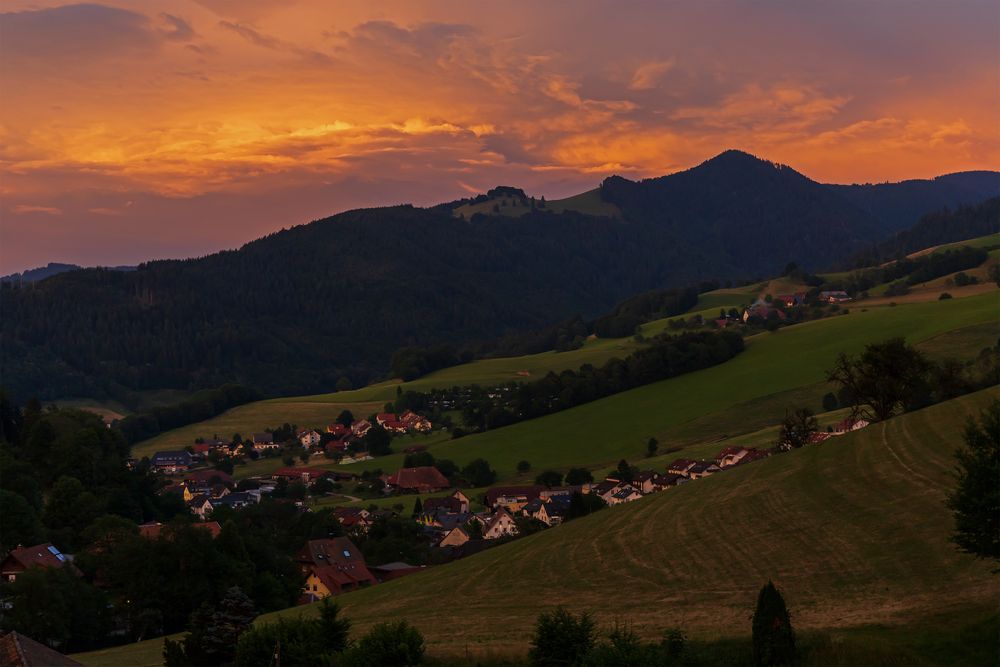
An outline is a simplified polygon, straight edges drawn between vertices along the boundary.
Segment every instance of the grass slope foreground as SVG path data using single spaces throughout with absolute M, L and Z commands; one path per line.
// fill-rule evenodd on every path
M 461 660 L 472 657 L 524 659 L 537 613 L 557 605 L 594 612 L 603 626 L 625 620 L 640 634 L 653 639 L 666 627 L 680 627 L 694 639 L 748 639 L 754 599 L 761 585 L 771 578 L 785 594 L 796 630 L 807 636 L 822 632 L 838 647 L 841 664 L 974 664 L 996 635 L 995 601 L 1000 593 L 1000 581 L 988 565 L 959 552 L 948 540 L 953 523 L 944 498 L 955 483 L 950 473 L 966 419 L 1000 396 L 998 387 L 883 422 L 860 431 L 743 467 L 581 519 L 443 567 L 338 598 L 358 633 L 378 621 L 403 618 L 422 630 L 433 658 Z M 159 640 L 75 657 L 90 666 L 157 664 Z M 315 607 L 277 612 L 285 617 L 315 612 Z M 970 624 L 981 630 L 968 642 L 961 634 Z

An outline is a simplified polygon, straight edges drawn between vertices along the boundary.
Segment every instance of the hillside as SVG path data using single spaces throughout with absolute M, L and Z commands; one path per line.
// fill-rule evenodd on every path
M 821 397 L 827 391 L 824 376 L 839 352 L 856 353 L 866 344 L 900 334 L 912 343 L 933 340 L 948 332 L 975 331 L 968 344 L 971 355 L 994 343 L 999 333 L 996 287 L 986 294 L 952 299 L 867 308 L 856 304 L 848 315 L 815 321 L 746 339 L 746 352 L 719 366 L 631 390 L 542 418 L 456 440 L 421 440 L 435 456 L 463 464 L 479 456 L 488 459 L 503 480 L 517 481 L 516 462 L 527 458 L 535 469 L 612 465 L 622 457 L 639 458 L 645 440 L 654 435 L 664 449 L 718 442 L 777 423 L 789 406 L 809 406 L 819 412 Z M 395 396 L 397 384 L 383 384 L 349 392 L 271 400 L 242 406 L 213 419 L 169 432 L 135 446 L 133 454 L 141 456 L 190 444 L 196 437 L 251 432 L 288 421 L 304 426 L 321 426 L 333 420 L 342 408 L 366 415 Z M 480 361 L 440 371 L 401 386 L 403 390 L 511 380 L 518 369 L 573 368 L 584 362 L 599 363 L 599 355 L 635 344 L 629 339 L 591 342 L 579 351 Z M 403 461 L 400 453 L 349 467 L 354 470 L 370 468 L 395 469 Z M 239 476 L 266 472 L 257 464 L 236 469 Z M 311 464 L 332 468 L 332 462 L 319 457 Z M 737 304 L 748 300 L 733 294 Z M 718 302 L 710 294 L 705 301 Z
M 974 630 L 994 610 L 1000 584 L 988 565 L 958 552 L 948 539 L 952 519 L 943 501 L 953 482 L 947 472 L 965 420 L 1000 395 L 995 388 L 902 416 L 839 438 L 749 465 L 600 513 L 436 569 L 338 598 L 357 631 L 385 618 L 406 618 L 423 632 L 435 657 L 516 657 L 523 656 L 537 612 L 560 605 L 594 612 L 603 625 L 626 620 L 638 633 L 653 639 L 666 627 L 679 627 L 695 638 L 746 638 L 756 591 L 770 577 L 783 590 L 797 630 L 807 638 L 818 631 L 829 636 L 826 659 L 846 664 L 882 663 L 980 664 L 989 651 L 996 616 Z M 157 664 L 159 640 L 75 657 L 92 666 Z M 278 614 L 293 617 L 303 611 L 295 608 Z
M 343 377 L 358 387 L 385 376 L 393 351 L 405 346 L 476 341 L 542 328 L 578 315 L 594 317 L 628 296 L 652 289 L 775 274 L 791 259 L 812 270 L 846 258 L 898 228 L 903 196 L 872 213 L 794 170 L 731 150 L 687 171 L 636 183 L 614 176 L 598 190 L 515 216 L 489 215 L 454 216 L 458 203 L 425 209 L 402 206 L 352 211 L 270 235 L 238 249 L 191 260 L 150 262 L 129 273 L 93 269 L 59 274 L 26 289 L 1 289 L 4 384 L 15 398 L 113 398 L 127 405 L 136 405 L 139 393 L 163 389 L 187 391 L 238 381 L 270 396 L 329 390 Z M 977 190 L 968 189 L 966 204 L 978 200 Z M 915 208 L 940 201 L 925 196 Z M 622 214 L 605 218 L 611 207 Z

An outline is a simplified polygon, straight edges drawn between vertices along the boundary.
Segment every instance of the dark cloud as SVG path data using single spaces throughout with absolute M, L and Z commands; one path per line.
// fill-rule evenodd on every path
M 97 4 L 76 4 L 42 10 L 0 13 L 0 50 L 7 61 L 37 58 L 67 60 L 74 59 L 89 59 L 153 49 L 160 38 L 149 28 L 148 18 L 142 14 Z
M 175 41 L 188 41 L 197 35 L 192 27 L 188 22 L 181 18 L 167 13 L 161 13 L 160 17 L 166 25 L 167 29 L 161 30 L 161 34 L 167 39 Z
M 319 64 L 330 62 L 329 56 L 317 51 L 300 47 L 263 33 L 251 27 L 229 21 L 223 20 L 218 23 L 219 27 L 232 32 L 258 47 L 270 50 L 290 53 Z

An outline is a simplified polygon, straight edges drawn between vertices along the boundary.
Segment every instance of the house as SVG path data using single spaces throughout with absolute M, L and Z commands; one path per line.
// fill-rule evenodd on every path
M 505 509 L 500 507 L 487 522 L 483 529 L 483 539 L 488 540 L 497 539 L 508 536 L 513 536 L 518 534 L 518 528 L 514 519 Z
M 692 466 L 694 466 L 697 462 L 693 460 L 681 458 L 683 459 L 677 459 L 667 466 L 667 472 L 670 473 L 680 475 L 686 475 Z
M 630 484 L 643 495 L 651 493 L 655 490 L 654 479 L 656 476 L 656 472 L 649 470 L 645 470 L 636 473 L 630 483 Z
M 206 443 L 196 443 L 191 447 L 195 456 L 203 459 L 215 448 L 210 445 Z
M 721 468 L 712 462 L 708 461 L 703 461 L 697 463 L 688 470 L 688 476 L 692 479 L 698 479 L 709 476 L 721 471 Z
M 371 514 L 367 509 L 361 508 L 335 508 L 332 512 L 332 516 L 337 519 L 346 531 L 356 530 L 362 532 L 366 532 L 373 522 Z
M 407 425 L 401 421 L 397 420 L 388 420 L 380 424 L 387 432 L 398 434 L 405 434 L 407 431 Z
M 331 471 L 315 467 L 284 467 L 277 470 L 272 473 L 272 479 L 276 480 L 285 479 L 289 482 L 301 482 L 304 484 L 308 484 L 322 478 L 332 476 Z
M 194 514 L 204 520 L 214 509 L 213 500 L 207 496 L 199 494 L 186 503 L 189 510 Z
M 682 475 L 671 473 L 665 473 L 667 474 L 656 475 L 653 480 L 654 490 L 659 491 L 688 482 L 688 478 Z
M 563 522 L 568 515 L 571 503 L 571 496 L 562 495 L 552 497 L 546 502 L 541 502 L 539 509 L 532 516 L 536 519 L 550 526 L 554 526 Z
M 386 427 L 386 423 L 391 422 L 399 422 L 397 415 L 394 413 L 380 413 L 376 415 L 376 423 L 384 428 Z
M 771 453 L 766 450 L 759 450 L 755 448 L 749 448 L 746 455 L 736 464 L 739 465 L 743 465 L 769 457 Z
M 865 428 L 870 424 L 869 420 L 848 418 L 833 426 L 833 435 L 840 435 Z
M 298 440 L 304 448 L 309 449 L 318 446 L 321 440 L 321 436 L 316 430 L 306 430 L 298 432 Z
M 350 443 L 345 439 L 339 439 L 328 442 L 325 448 L 326 453 L 333 455 L 334 454 L 342 454 L 346 451 Z
M 301 572 L 306 578 L 303 593 L 305 601 L 312 602 L 326 597 L 377 583 L 376 578 L 367 567 L 363 556 L 354 543 L 346 537 L 309 540 L 298 553 L 296 559 Z
M 787 317 L 785 313 L 779 309 L 775 308 L 768 304 L 763 302 L 758 302 L 746 309 L 743 314 L 742 319 L 744 323 L 754 318 L 759 318 L 763 320 L 768 320 L 772 315 L 779 320 L 785 320 Z
M 350 427 L 339 423 L 334 423 L 326 427 L 326 431 L 335 438 L 340 439 L 352 433 Z
M 164 451 L 156 452 L 150 461 L 152 467 L 159 472 L 170 474 L 188 470 L 192 463 L 192 457 L 190 453 L 183 450 L 177 451 Z
M 437 545 L 440 547 L 460 547 L 471 539 L 463 527 L 459 526 L 456 526 L 446 533 Z
M 428 498 L 423 503 L 422 508 L 425 513 L 434 512 L 443 509 L 450 512 L 457 513 L 467 513 L 469 510 L 470 500 L 460 490 L 456 490 L 451 495 L 440 498 Z
M 420 493 L 440 491 L 448 488 L 450 484 L 446 477 L 438 470 L 432 466 L 422 466 L 410 468 L 402 468 L 388 478 L 387 484 L 400 492 L 416 492 Z
M 604 499 L 609 506 L 631 502 L 640 499 L 643 495 L 636 489 L 628 484 L 623 484 L 618 487 Z
M 615 496 L 623 491 L 627 492 L 626 495 L 629 495 L 633 492 L 641 496 L 637 489 L 636 489 L 628 483 L 623 482 L 615 484 L 613 482 L 611 487 L 604 491 L 602 485 L 598 485 L 603 491 L 599 496 L 609 505 L 617 504 L 623 501 L 619 500 L 617 501 L 614 500 Z
M 807 442 L 810 444 L 815 444 L 820 443 L 830 438 L 834 434 L 827 432 L 821 432 L 815 432 L 809 435 Z
M 247 492 L 234 492 L 220 498 L 209 500 L 213 510 L 220 507 L 228 507 L 234 509 L 239 509 L 251 504 L 258 502 L 254 496 Z
M 795 307 L 804 304 L 806 299 L 806 292 L 797 292 L 793 294 L 788 294 L 778 295 L 773 298 L 773 301 L 780 302 L 786 307 Z
M 730 446 L 723 449 L 717 454 L 714 460 L 717 466 L 723 468 L 737 464 L 750 452 L 747 448 Z
M 540 485 L 532 485 L 528 486 L 501 486 L 488 489 L 485 499 L 486 506 L 491 509 L 499 507 L 505 508 L 511 512 L 519 512 L 529 501 L 539 498 L 545 487 Z
M 367 420 L 362 419 L 352 423 L 351 430 L 352 434 L 357 437 L 364 437 L 372 427 L 372 424 Z
M 845 291 L 839 290 L 835 290 L 833 291 L 822 291 L 819 296 L 821 301 L 825 301 L 829 303 L 838 303 L 851 301 L 852 299 Z
M 70 562 L 66 555 L 62 554 L 58 549 L 50 543 L 44 543 L 27 547 L 19 546 L 11 551 L 0 564 L 0 576 L 3 582 L 14 582 L 19 574 L 32 567 L 47 568 L 57 568 L 66 566 Z
M 415 431 L 424 433 L 429 432 L 433 429 L 433 425 L 431 421 L 424 417 L 418 417 L 417 419 L 407 424 L 408 428 L 415 430 Z
M 253 434 L 252 442 L 253 449 L 260 452 L 275 450 L 279 449 L 280 445 L 274 442 L 273 434 L 266 432 L 262 433 Z
M 82 664 L 26 636 L 15 631 L 10 631 L 0 636 L 0 664 L 4 667 L 83 667 Z

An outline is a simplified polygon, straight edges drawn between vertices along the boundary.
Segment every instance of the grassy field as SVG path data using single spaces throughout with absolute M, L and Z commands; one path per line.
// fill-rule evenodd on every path
M 656 436 L 662 448 L 705 442 L 717 442 L 776 423 L 788 407 L 807 405 L 818 410 L 821 397 L 829 389 L 823 384 L 825 373 L 840 352 L 857 353 L 868 343 L 894 336 L 904 336 L 912 342 L 919 342 L 951 330 L 999 321 L 996 292 L 964 299 L 853 311 L 846 315 L 811 322 L 748 338 L 746 351 L 729 362 L 697 372 L 655 383 L 535 420 L 435 445 L 430 448 L 436 457 L 453 459 L 461 465 L 477 457 L 487 458 L 504 480 L 515 476 L 516 463 L 525 458 L 537 469 L 582 466 L 594 467 L 613 463 L 622 458 L 640 458 L 647 438 Z M 394 469 L 402 462 L 399 454 L 352 466 L 348 469 Z
M 567 198 L 547 201 L 544 210 L 560 213 L 566 211 L 575 211 L 589 215 L 615 218 L 619 217 L 621 213 L 617 206 L 601 199 L 599 189 L 596 188 Z M 453 213 L 457 217 L 471 218 L 473 214 L 480 213 L 486 215 L 502 215 L 510 217 L 517 217 L 530 211 L 530 200 L 524 201 L 519 198 L 510 196 L 502 196 L 475 204 L 466 204 L 455 209 Z M 498 206 L 498 211 L 493 210 L 494 205 Z
M 783 590 L 796 628 L 813 656 L 806 664 L 985 664 L 995 657 L 996 608 L 1000 582 L 988 565 L 958 552 L 948 539 L 953 520 L 943 501 L 954 482 L 949 473 L 964 421 L 1000 396 L 995 388 L 902 416 L 845 436 L 733 470 L 585 518 L 424 573 L 340 597 L 338 601 L 359 632 L 382 619 L 407 619 L 425 634 L 431 656 L 440 659 L 523 658 L 536 614 L 559 605 L 593 612 L 604 627 L 623 620 L 644 637 L 655 638 L 666 627 L 680 627 L 696 640 L 732 638 L 734 652 L 744 651 L 757 589 L 770 578 Z M 75 657 L 92 667 L 157 664 L 158 640 Z M 278 614 L 316 613 L 312 606 Z

